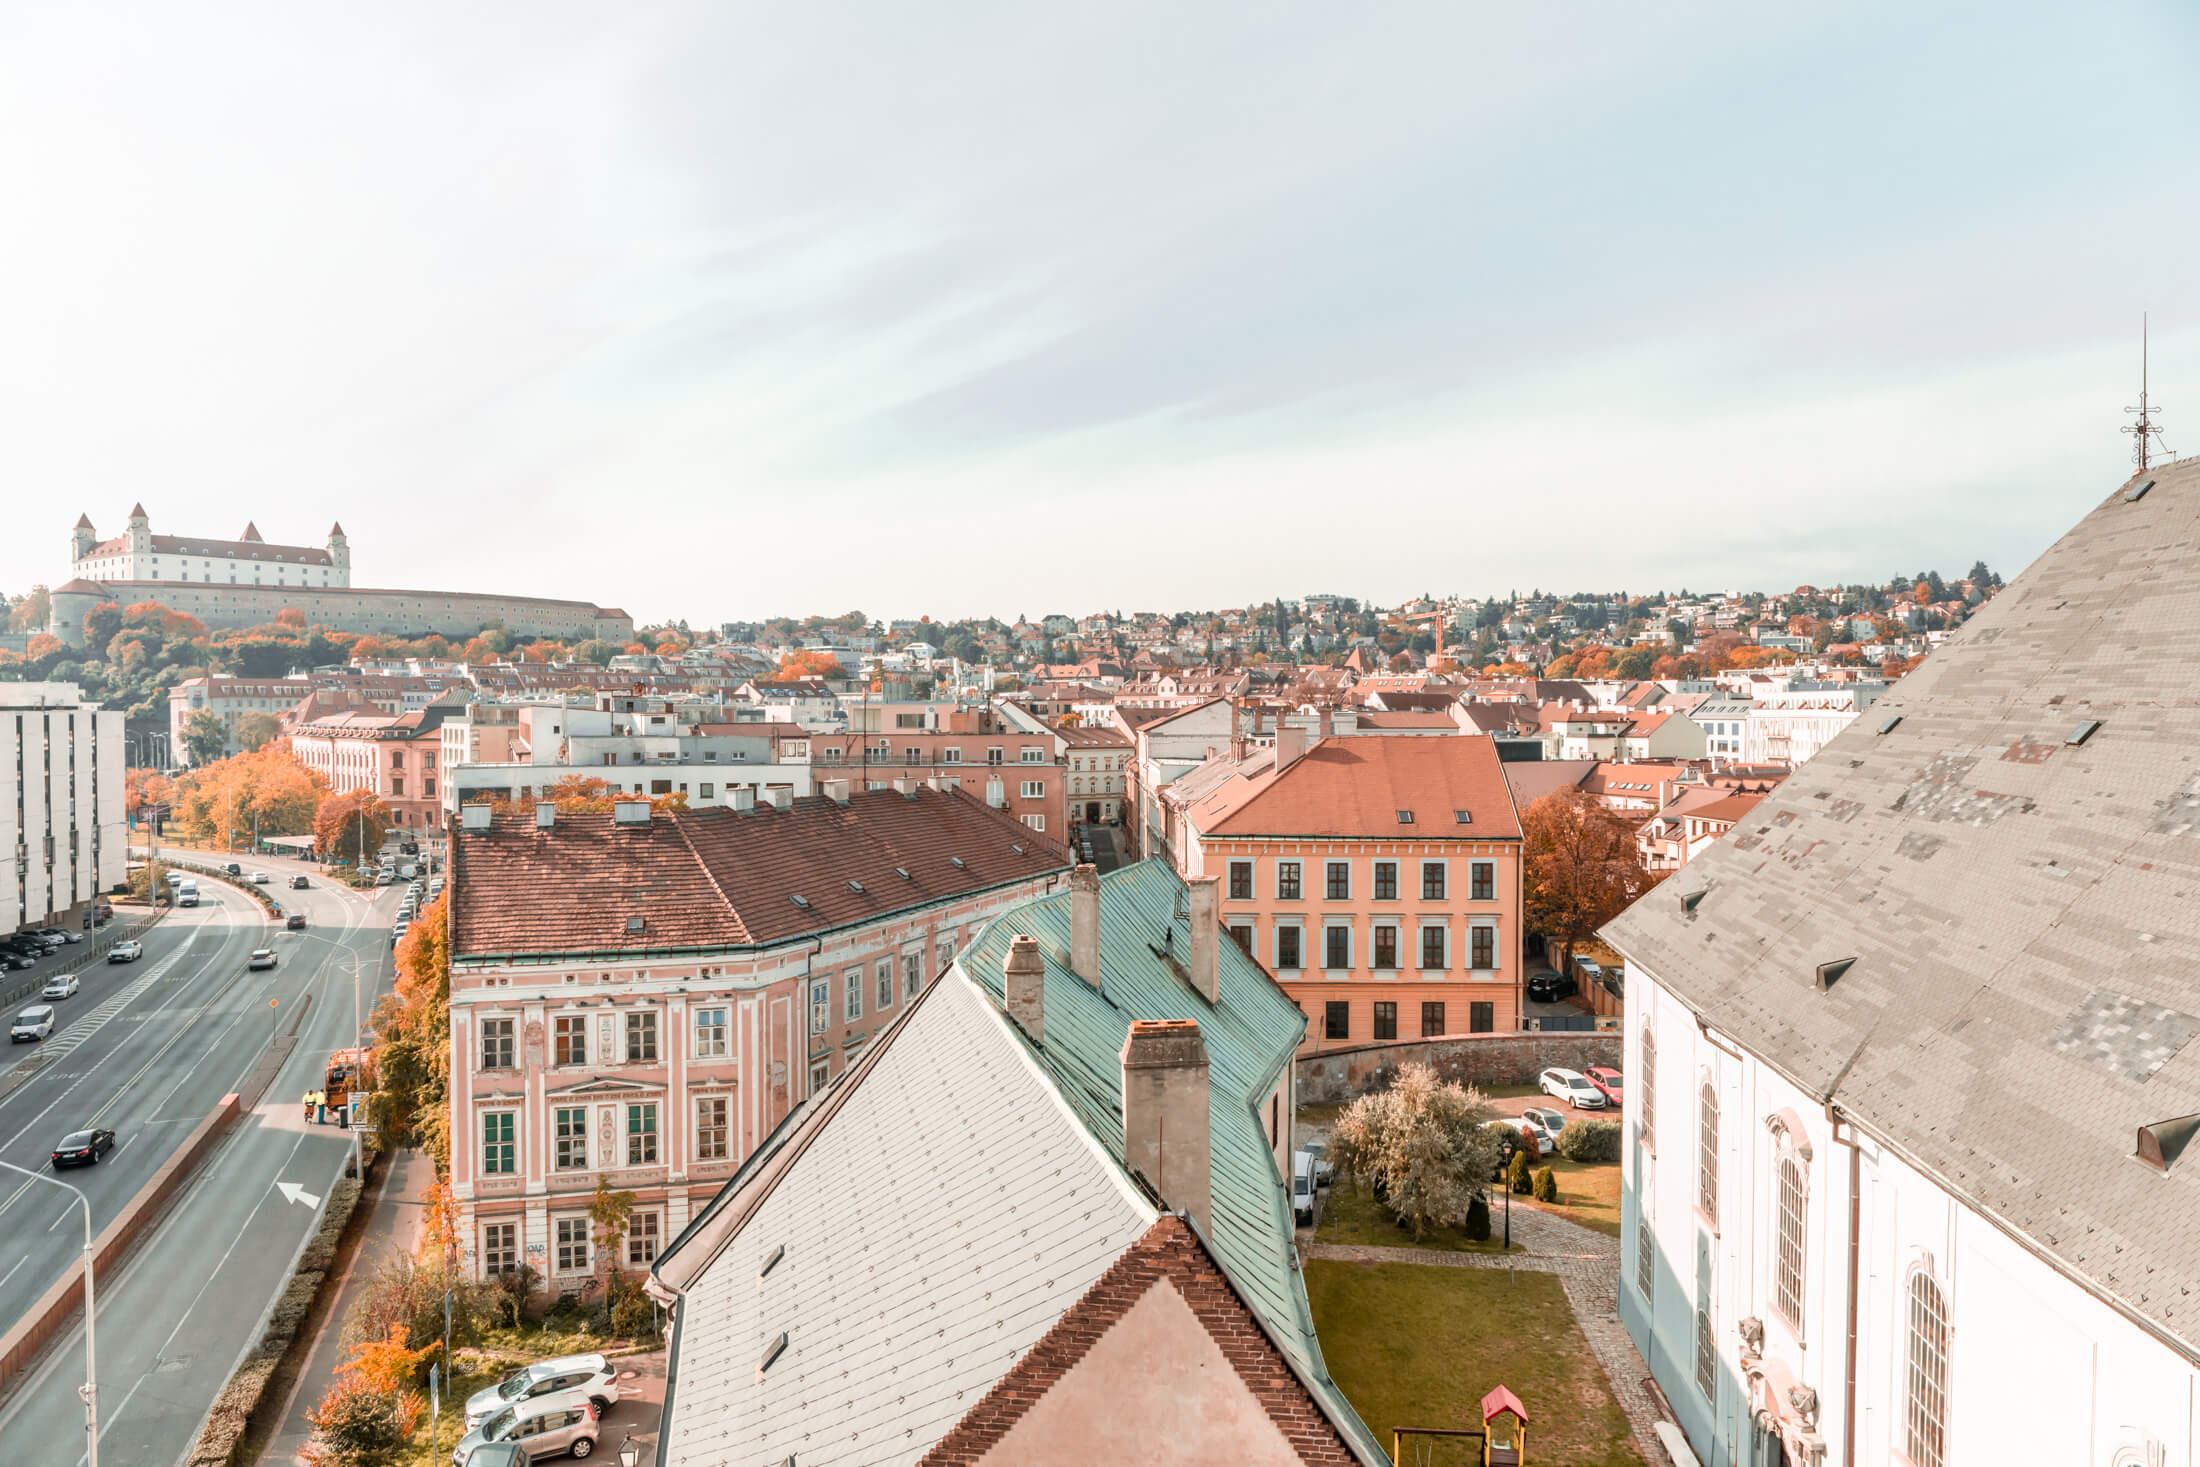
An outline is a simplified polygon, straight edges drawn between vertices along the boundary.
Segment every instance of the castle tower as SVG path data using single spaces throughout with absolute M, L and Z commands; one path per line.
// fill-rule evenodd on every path
M 128 572 L 124 579 L 141 579 L 149 573 L 152 544 L 148 518 L 141 502 L 133 505 L 128 522 L 126 555 L 129 559 Z
M 350 586 L 350 565 L 348 541 L 339 521 L 332 525 L 327 544 L 332 560 L 332 585 Z
M 94 527 L 87 514 L 82 514 L 74 529 L 72 543 L 72 566 L 86 558 L 97 543 L 97 536 Z

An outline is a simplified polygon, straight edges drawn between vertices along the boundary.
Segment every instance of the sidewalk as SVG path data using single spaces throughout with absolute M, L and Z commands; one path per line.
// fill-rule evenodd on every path
M 260 1460 L 264 1467 L 290 1467 L 312 1435 L 306 1414 L 328 1388 L 346 1353 L 339 1342 L 345 1317 L 365 1283 L 385 1259 L 415 1250 L 421 1234 L 425 1210 L 421 1196 L 434 1179 L 433 1161 L 419 1151 L 405 1150 L 393 1157 L 385 1169 L 360 1246 L 290 1400 L 284 1408 L 282 1423 Z

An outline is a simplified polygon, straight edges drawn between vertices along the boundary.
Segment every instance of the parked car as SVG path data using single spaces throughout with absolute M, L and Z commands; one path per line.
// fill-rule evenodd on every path
M 395 875 L 390 871 L 385 869 L 377 873 L 375 884 L 379 886 L 387 886 L 393 884 Z
M 52 1000 L 65 999 L 75 996 L 80 986 L 77 976 L 73 974 L 61 974 L 49 979 L 41 990 L 40 998 Z
M 307 926 L 307 920 L 304 914 L 293 912 L 285 920 L 286 931 L 305 931 Z
M 93 1128 L 72 1133 L 64 1137 L 51 1153 L 52 1165 L 58 1170 L 69 1166 L 97 1164 L 101 1157 L 113 1149 L 116 1143 L 115 1133 L 108 1129 Z
M 257 971 L 277 968 L 277 957 L 273 949 L 260 949 L 252 951 L 248 959 L 248 971 Z
M 143 954 L 142 942 L 134 939 L 126 939 L 116 943 L 111 947 L 107 956 L 107 963 L 131 963 L 140 959 Z
M 505 1407 L 460 1440 L 452 1455 L 453 1467 L 472 1467 L 476 1452 L 485 1445 L 511 1443 L 523 1449 L 530 1464 L 568 1453 L 580 1459 L 592 1454 L 599 1434 L 598 1411 L 578 1392 L 563 1392 Z
M 1560 1001 L 1578 992 L 1578 986 L 1573 979 L 1561 973 L 1547 970 L 1532 975 L 1527 982 L 1526 993 L 1531 1001 L 1548 1003 Z
M 35 966 L 38 954 L 25 949 L 13 947 L 0 947 L 0 969 L 23 970 Z
M 1546 1155 L 1551 1153 L 1555 1144 L 1556 1133 L 1536 1118 L 1536 1113 L 1530 1112 L 1520 1116 L 1495 1118 L 1495 1123 L 1509 1127 L 1516 1132 L 1532 1135 L 1538 1143 L 1539 1153 Z
M 1576 976 L 1583 985 L 1590 986 L 1601 984 L 1604 976 L 1604 971 L 1601 965 L 1584 955 L 1577 955 L 1574 960 Z
M 311 888 L 308 878 L 302 874 L 296 874 L 291 878 L 290 885 L 291 889 L 301 890 Z
M 465 1405 L 465 1425 L 475 1428 L 506 1407 L 563 1391 L 579 1391 L 601 1412 L 620 1399 L 616 1372 L 602 1354 L 590 1353 L 536 1361 L 509 1373 L 498 1382 L 471 1395 Z
M 1541 1072 L 1538 1083 L 1542 1093 L 1563 1101 L 1575 1109 L 1604 1109 L 1610 1104 L 1607 1098 L 1586 1076 L 1575 1070 L 1564 1068 L 1551 1068 Z
M 1334 1165 L 1327 1160 L 1327 1143 L 1323 1141 L 1311 1141 L 1303 1149 L 1314 1158 L 1314 1178 L 1317 1189 L 1330 1187 L 1333 1183 L 1334 1177 Z
M 256 885 L 268 885 L 271 879 L 268 873 L 264 871 L 254 871 L 251 876 L 251 882 Z
M 1591 1065 L 1583 1071 L 1584 1077 L 1603 1094 L 1611 1106 L 1621 1106 L 1624 1102 L 1624 1081 L 1621 1072 L 1609 1066 Z
M 11 1042 L 41 1041 L 53 1032 L 56 1011 L 50 1006 L 41 1004 L 24 1009 L 15 1018 L 11 1026 Z
M 83 930 L 52 927 L 37 929 L 38 935 L 53 941 L 57 946 L 63 943 L 81 943 L 86 939 Z
M 401 922 L 392 927 L 390 939 L 390 945 L 393 949 L 404 937 L 409 929 L 409 923 Z
M 1292 1154 L 1291 1197 L 1295 1221 L 1303 1225 L 1313 1222 L 1315 1205 L 1314 1158 L 1308 1151 L 1300 1150 Z
M 242 871 L 240 863 L 231 862 L 223 865 L 222 870 L 230 876 L 242 876 Z
M 94 910 L 95 921 L 101 924 L 113 918 L 113 909 L 111 903 L 103 901 Z

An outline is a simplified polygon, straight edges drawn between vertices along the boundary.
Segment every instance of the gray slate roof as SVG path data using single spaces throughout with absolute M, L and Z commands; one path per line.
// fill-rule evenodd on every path
M 1661 986 L 1809 1093 L 1831 1096 L 1866 1128 L 2191 1358 L 2200 1352 L 2200 1152 L 2165 1176 L 2131 1160 L 2138 1126 L 2200 1113 L 2200 920 L 2200 461 L 2153 471 L 2154 488 L 2134 503 L 2120 485 L 2018 579 L 1708 852 L 1619 917 L 1604 935 Z M 1853 956 L 1855 964 L 1820 992 L 1818 966 Z M 2101 725 L 2080 745 L 2066 741 L 2083 721 Z M 1707 892 L 1690 917 L 1680 897 Z

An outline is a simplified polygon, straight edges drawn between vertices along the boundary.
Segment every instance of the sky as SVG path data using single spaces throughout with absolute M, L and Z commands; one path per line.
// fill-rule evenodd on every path
M 61 581 L 77 514 L 113 535 L 141 499 L 156 531 L 318 544 L 340 518 L 360 584 L 574 597 L 692 623 L 861 608 L 877 618 L 1223 607 L 1323 591 L 1384 603 L 1424 592 L 1784 588 L 1990 564 L 2012 575 L 2127 474 L 2143 310 L 2170 448 L 2200 447 L 2200 300 L 2189 243 L 2200 220 L 2199 11 L 2170 3 L 1522 4 L 1013 5 L 220 3 L 24 4 L 0 10 L 0 591 Z

